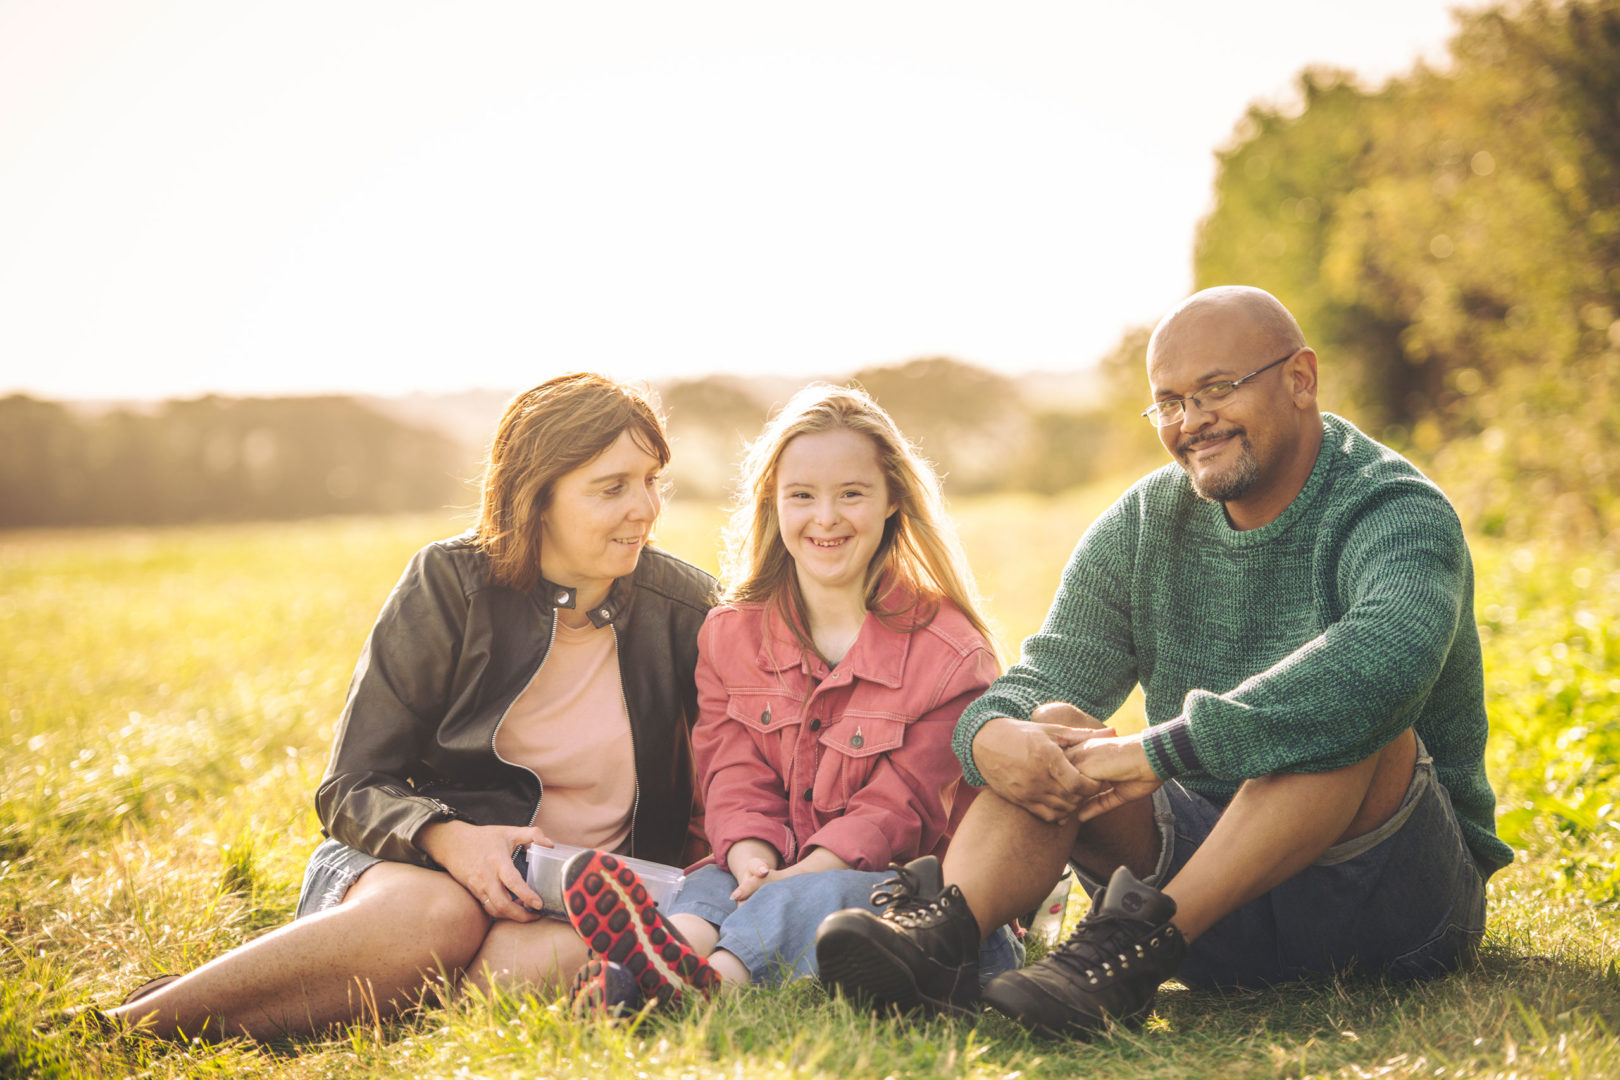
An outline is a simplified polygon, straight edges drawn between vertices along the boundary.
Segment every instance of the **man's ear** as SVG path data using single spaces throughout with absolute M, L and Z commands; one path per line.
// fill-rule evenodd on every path
M 1304 347 L 1290 359 L 1284 368 L 1289 394 L 1297 409 L 1308 409 L 1314 406 L 1317 400 L 1318 380 L 1318 364 L 1316 352 L 1309 347 Z

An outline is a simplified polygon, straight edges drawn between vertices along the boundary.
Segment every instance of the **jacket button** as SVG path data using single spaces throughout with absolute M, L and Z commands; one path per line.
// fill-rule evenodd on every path
M 559 591 L 556 596 L 556 603 L 560 605 L 567 604 L 569 600 L 569 594 L 565 591 Z
M 864 744 L 864 739 L 862 735 L 857 732 L 849 741 L 849 746 L 854 749 L 860 749 Z
M 819 731 L 822 725 L 822 721 L 818 718 L 813 718 L 809 726 L 810 730 L 813 732 Z
M 813 800 L 813 789 L 807 788 L 803 793 L 803 797 L 804 801 L 809 802 Z
M 606 608 L 601 608 L 598 613 L 601 618 L 606 619 L 610 618 L 610 611 Z
M 768 725 L 771 721 L 771 709 L 768 705 L 762 712 L 760 716 L 760 721 L 762 725 Z

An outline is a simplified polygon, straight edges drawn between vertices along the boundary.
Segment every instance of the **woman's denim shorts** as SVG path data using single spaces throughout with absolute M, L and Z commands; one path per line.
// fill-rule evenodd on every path
M 895 877 L 893 871 L 830 870 L 796 876 L 765 884 L 741 904 L 729 898 L 737 879 L 718 865 L 709 865 L 689 875 L 665 914 L 691 913 L 719 928 L 718 948 L 732 953 L 749 970 L 754 985 L 771 986 L 791 979 L 817 975 L 814 936 L 823 918 L 846 907 L 878 911 L 871 899 L 872 887 Z M 980 984 L 1003 971 L 1015 969 L 1023 962 L 1024 948 L 1004 925 L 986 940 L 980 954 Z
M 328 838 L 317 847 L 308 861 L 295 914 L 297 918 L 323 911 L 340 903 L 353 883 L 367 870 L 383 860 Z

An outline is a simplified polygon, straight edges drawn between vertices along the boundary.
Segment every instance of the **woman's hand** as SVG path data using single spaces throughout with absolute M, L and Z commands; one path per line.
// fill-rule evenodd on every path
M 537 827 L 483 826 L 453 820 L 430 824 L 417 834 L 416 845 L 481 902 L 486 915 L 526 923 L 538 918 L 544 902 L 529 887 L 512 862 L 513 851 L 532 842 L 549 847 L 554 843 Z

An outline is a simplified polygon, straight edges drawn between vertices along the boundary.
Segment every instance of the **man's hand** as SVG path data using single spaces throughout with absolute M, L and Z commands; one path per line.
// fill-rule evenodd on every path
M 552 846 L 553 842 L 537 827 L 479 826 L 463 821 L 446 821 L 427 825 L 416 836 L 417 846 L 442 867 L 481 904 L 486 915 L 518 922 L 531 922 L 538 918 L 543 902 L 518 873 L 512 859 L 515 849 L 530 843 Z
M 1065 750 L 1066 759 L 1099 790 L 1079 807 L 1079 821 L 1087 821 L 1127 803 L 1149 795 L 1163 784 L 1152 770 L 1140 734 L 1120 737 L 1109 732 L 1068 746 Z
M 985 724 L 974 737 L 972 746 L 973 760 L 993 792 L 1044 821 L 1054 824 L 1074 815 L 1086 799 L 1097 794 L 1103 787 L 1078 770 L 1066 754 L 1094 739 L 1112 735 L 1111 728 L 1077 728 L 1056 724 L 1043 724 L 997 716 Z

